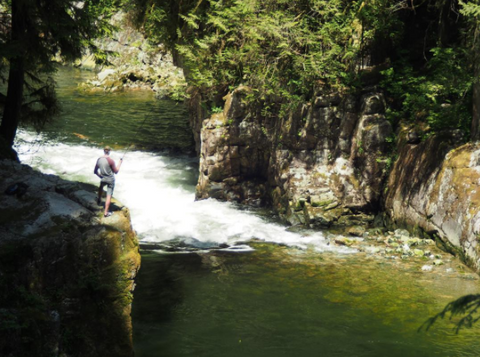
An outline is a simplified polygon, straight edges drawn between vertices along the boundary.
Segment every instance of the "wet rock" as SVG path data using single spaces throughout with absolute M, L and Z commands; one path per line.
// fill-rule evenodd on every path
M 351 246 L 352 245 L 356 242 L 352 240 L 345 237 L 335 237 L 334 242 L 339 245 Z
M 365 232 L 366 231 L 365 227 L 361 226 L 352 226 L 347 229 L 347 233 L 350 235 L 355 236 L 362 236 Z
M 131 26 L 124 13 L 120 12 L 113 17 L 112 23 L 119 29 L 109 37 L 97 41 L 98 47 L 104 50 L 115 52 L 119 55 L 108 58 L 112 64 L 112 68 L 103 69 L 97 75 L 95 80 L 89 81 L 81 85 L 82 90 L 93 92 L 100 91 L 143 90 L 153 90 L 158 98 L 169 97 L 176 100 L 185 100 L 186 84 L 182 70 L 174 65 L 172 55 L 166 51 L 164 47 L 149 45 L 143 35 Z M 75 66 L 97 70 L 91 54 L 87 54 L 83 59 L 77 62 Z
M 225 103 L 220 125 L 224 130 L 212 126 L 213 116 L 205 121 L 203 116 L 196 114 L 193 126 L 196 131 L 195 136 L 200 148 L 200 175 L 196 193 L 197 200 L 212 197 L 209 191 L 213 182 L 218 183 L 220 192 L 216 197 L 229 200 L 231 196 L 241 202 L 250 202 L 250 198 L 242 189 L 242 182 L 261 183 L 267 188 L 263 191 L 267 196 L 258 199 L 265 202 L 272 202 L 273 207 L 281 218 L 293 224 L 304 223 L 314 228 L 339 226 L 343 227 L 362 226 L 366 229 L 374 223 L 375 215 L 362 213 L 366 208 L 378 205 L 385 171 L 384 164 L 374 156 L 385 147 L 386 136 L 390 135 L 391 127 L 384 115 L 383 95 L 376 92 L 367 92 L 362 97 L 334 94 L 318 94 L 314 105 L 301 105 L 290 117 L 274 122 L 258 117 L 248 116 L 245 98 L 251 89 L 241 86 L 224 97 Z M 238 147 L 237 157 L 222 154 L 226 148 Z M 230 186 L 219 183 L 234 177 L 239 185 Z M 357 113 L 351 112 L 352 108 L 357 109 Z M 360 150 L 360 141 L 364 146 Z M 193 111 L 200 113 L 200 109 Z
M 379 254 L 377 253 L 381 252 L 381 248 L 377 247 L 366 247 L 365 250 L 367 253 L 374 254 Z
M 407 238 L 410 237 L 410 233 L 407 230 L 403 229 L 396 229 L 393 233 L 394 236 L 398 238 L 407 237 Z
M 102 71 L 97 74 L 97 77 L 100 82 L 104 81 L 107 77 L 117 72 L 115 71 L 117 70 L 110 68 Z
M 384 231 L 384 229 L 382 228 L 376 227 L 378 228 L 372 228 L 368 229 L 368 231 L 369 235 L 373 236 L 378 235 L 383 235 Z
M 433 261 L 433 265 L 437 266 L 442 265 L 444 264 L 443 260 L 439 259 L 437 259 Z
M 407 240 L 407 244 L 410 246 L 416 246 L 420 244 L 421 243 L 421 239 L 417 238 L 411 238 Z
M 420 249 L 414 249 L 413 252 L 414 255 L 418 257 L 423 257 L 424 255 L 424 251 Z

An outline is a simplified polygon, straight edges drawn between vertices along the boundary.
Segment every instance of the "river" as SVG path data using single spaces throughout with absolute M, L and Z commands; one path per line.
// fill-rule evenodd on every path
M 330 244 L 325 232 L 291 231 L 266 210 L 255 210 L 213 200 L 193 201 L 199 161 L 191 154 L 192 140 L 184 107 L 180 104 L 154 98 L 152 93 L 143 91 L 120 93 L 87 93 L 78 89 L 77 84 L 91 77 L 91 73 L 63 68 L 57 76 L 59 98 L 63 108 L 63 114 L 40 135 L 26 128 L 20 130 L 16 144 L 21 160 L 43 172 L 59 175 L 63 178 L 98 184 L 92 169 L 103 145 L 113 146 L 113 160 L 126 156 L 118 177 L 114 196 L 130 208 L 134 227 L 142 244 L 142 267 L 137 280 L 133 308 L 134 342 L 138 357 L 231 356 L 477 356 L 480 350 L 479 326 L 456 334 L 452 329 L 457 321 L 441 320 L 428 331 L 417 331 L 424 321 L 450 301 L 463 295 L 480 291 L 477 276 L 457 262 L 451 262 L 456 269 L 437 267 L 433 272 L 423 272 L 421 261 L 406 262 Z

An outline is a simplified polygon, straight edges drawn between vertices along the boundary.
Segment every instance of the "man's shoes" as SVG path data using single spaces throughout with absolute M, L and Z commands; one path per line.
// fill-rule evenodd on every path
M 108 212 L 107 214 L 104 214 L 105 219 L 106 217 L 110 217 L 112 214 L 112 212 Z

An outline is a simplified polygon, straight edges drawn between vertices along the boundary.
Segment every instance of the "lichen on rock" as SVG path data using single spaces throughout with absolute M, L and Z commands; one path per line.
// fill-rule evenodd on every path
M 395 224 L 413 227 L 417 226 L 437 238 L 437 242 L 453 253 L 461 256 L 473 267 L 478 270 L 480 266 L 480 255 L 478 249 L 478 238 L 480 230 L 480 163 L 478 159 L 480 155 L 480 148 L 478 143 L 472 144 L 458 145 L 458 139 L 454 132 L 445 131 L 437 134 L 414 146 L 406 144 L 401 146 L 399 158 L 395 164 L 388 183 L 389 191 L 386 200 L 386 206 L 387 212 Z

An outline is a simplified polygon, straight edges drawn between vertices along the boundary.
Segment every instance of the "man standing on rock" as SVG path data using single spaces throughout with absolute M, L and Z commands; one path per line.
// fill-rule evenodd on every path
M 114 161 L 114 160 L 110 158 L 110 153 L 111 149 L 108 145 L 104 149 L 104 155 L 98 159 L 94 169 L 94 174 L 96 174 L 101 180 L 98 192 L 98 197 L 97 201 L 98 205 L 101 205 L 101 200 L 104 186 L 107 185 L 107 193 L 104 213 L 104 217 L 109 217 L 112 213 L 108 211 L 111 201 L 115 184 L 115 176 L 119 171 L 124 158 L 121 158 L 117 168 Z

